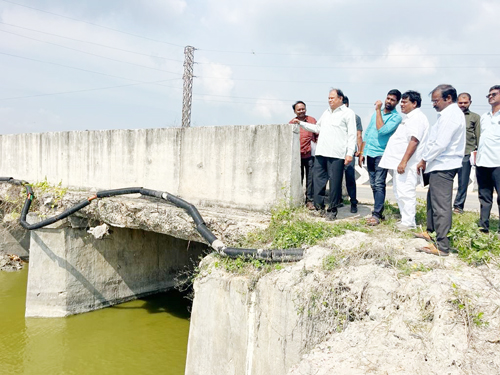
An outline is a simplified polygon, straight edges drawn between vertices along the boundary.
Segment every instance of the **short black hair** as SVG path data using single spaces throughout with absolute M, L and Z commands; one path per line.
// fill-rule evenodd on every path
M 470 102 L 471 100 L 471 96 L 470 94 L 466 92 L 463 92 L 457 95 L 459 96 L 457 98 L 461 96 L 467 96 Z
M 402 98 L 404 99 L 408 99 L 410 102 L 418 104 L 417 105 L 416 107 L 419 108 L 421 107 L 421 101 L 422 101 L 420 93 L 416 91 L 410 90 L 409 90 L 402 94 Z
M 401 97 L 401 93 L 400 91 L 396 89 L 394 89 L 390 90 L 387 94 L 388 95 L 392 95 L 396 96 L 398 102 L 400 101 Z
M 292 105 L 293 112 L 294 110 L 295 112 L 295 108 L 297 104 L 303 104 L 306 108 L 306 104 L 302 101 L 298 101 Z
M 345 96 L 341 89 L 335 88 L 331 88 L 329 92 L 335 91 L 337 95 L 337 96 L 342 97 L 342 100 L 344 100 Z
M 492 86 L 489 90 L 489 91 L 496 90 L 500 90 L 500 85 L 496 85 Z
M 349 100 L 347 96 L 344 96 L 343 99 L 343 104 L 349 106 Z
M 431 91 L 430 95 L 431 95 L 438 90 L 442 93 L 441 94 L 442 99 L 446 99 L 450 95 L 453 103 L 457 102 L 457 98 L 458 98 L 456 89 L 451 85 L 447 84 L 439 84 L 435 89 Z

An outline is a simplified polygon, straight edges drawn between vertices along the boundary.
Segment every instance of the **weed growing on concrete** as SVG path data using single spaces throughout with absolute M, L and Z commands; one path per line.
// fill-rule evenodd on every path
M 66 187 L 62 187 L 62 181 L 60 181 L 58 185 L 52 185 L 48 182 L 46 176 L 44 181 L 38 182 L 33 184 L 32 186 L 36 194 L 36 195 L 47 194 L 52 195 L 53 199 L 50 203 L 50 208 L 54 208 L 61 202 L 63 198 L 66 194 L 68 190 Z
M 283 265 L 277 264 L 273 265 L 262 261 L 257 259 L 241 256 L 235 258 L 231 258 L 218 255 L 215 255 L 216 259 L 214 263 L 214 268 L 221 268 L 230 273 L 243 275 L 257 272 L 264 274 L 276 269 L 281 269 Z
M 454 283 L 452 284 L 453 292 L 453 298 L 448 301 L 455 309 L 461 321 L 464 325 L 466 329 L 468 343 L 470 343 L 473 337 L 473 327 L 479 328 L 488 326 L 490 324 L 484 318 L 484 312 L 480 311 L 469 294 L 465 291 L 461 289 Z
M 282 205 L 272 210 L 271 222 L 266 229 L 257 231 L 250 233 L 242 243 L 242 246 L 247 247 L 277 248 L 281 249 L 292 248 L 298 248 L 304 246 L 312 246 L 322 240 L 332 237 L 345 234 L 346 230 L 367 232 L 370 231 L 360 223 L 346 222 L 340 222 L 332 224 L 321 221 L 311 216 L 305 208 L 294 208 L 289 206 Z
M 321 282 L 315 283 L 314 286 L 298 294 L 294 301 L 297 313 L 301 319 L 301 323 L 306 329 L 308 339 L 305 347 L 310 348 L 323 340 L 326 335 L 336 332 L 342 332 L 350 322 L 363 319 L 368 313 L 365 301 L 366 284 L 361 291 L 357 292 L 351 289 L 351 287 L 341 282 L 334 283 L 331 278 Z

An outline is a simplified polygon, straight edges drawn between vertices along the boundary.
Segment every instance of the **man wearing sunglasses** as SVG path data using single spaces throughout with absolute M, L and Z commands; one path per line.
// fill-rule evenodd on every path
M 489 233 L 489 219 L 493 202 L 493 188 L 497 193 L 497 203 L 500 213 L 500 108 L 500 85 L 496 85 L 491 87 L 487 96 L 488 101 L 491 106 L 491 110 L 481 116 L 481 127 L 476 166 L 476 172 L 478 184 L 478 193 L 480 204 L 480 217 L 479 224 L 483 232 Z M 499 229 L 499 234 L 496 235 L 500 237 L 500 226 Z

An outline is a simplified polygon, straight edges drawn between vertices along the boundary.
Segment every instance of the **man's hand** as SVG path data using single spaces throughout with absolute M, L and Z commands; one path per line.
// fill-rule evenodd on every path
M 382 101 L 378 100 L 375 103 L 375 109 L 377 110 L 381 110 L 383 104 Z
M 403 161 L 401 161 L 397 168 L 397 173 L 399 174 L 403 174 L 405 171 L 407 164 L 407 162 Z
M 361 153 L 358 158 L 358 164 L 361 169 L 363 167 L 364 157 Z
M 418 163 L 417 168 L 417 174 L 419 175 L 421 174 L 420 171 L 424 172 L 426 168 L 426 161 L 422 160 Z
M 344 165 L 347 165 L 351 163 L 353 159 L 353 157 L 351 156 L 346 156 L 345 158 Z
M 294 124 L 299 124 L 300 122 L 301 121 L 295 118 L 290 121 L 290 122 Z

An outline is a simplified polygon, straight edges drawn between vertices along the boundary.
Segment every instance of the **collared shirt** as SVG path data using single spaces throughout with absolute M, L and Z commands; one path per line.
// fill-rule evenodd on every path
M 305 129 L 319 134 L 315 155 L 343 159 L 348 155 L 353 155 L 356 142 L 356 126 L 355 115 L 353 111 L 344 105 L 342 105 L 334 110 L 328 109 L 324 112 L 316 124 L 312 124 L 300 121 L 300 126 Z
M 390 137 L 396 130 L 402 119 L 400 115 L 395 109 L 386 114 L 382 109 L 382 117 L 384 124 L 380 129 L 377 129 L 376 122 L 376 113 L 373 114 L 369 124 L 364 135 L 363 140 L 365 143 L 364 152 L 366 156 L 375 157 L 382 156 L 386 147 Z
M 465 155 L 470 155 L 473 151 L 477 149 L 480 129 L 480 116 L 477 114 L 468 110 L 464 111 L 466 123 L 466 138 Z
M 464 114 L 456 103 L 452 103 L 437 114 L 437 120 L 435 124 L 431 125 L 427 134 L 423 151 L 422 158 L 426 163 L 426 167 L 425 174 L 436 170 L 440 171 L 449 170 L 461 167 L 465 148 L 465 135 L 466 131 L 465 118 Z
M 491 111 L 481 115 L 481 134 L 480 134 L 476 165 L 483 167 L 500 167 L 500 111 L 498 111 L 493 115 Z
M 416 166 L 421 159 L 423 147 L 422 141 L 427 133 L 429 127 L 429 123 L 427 118 L 420 108 L 416 108 L 406 115 L 403 116 L 403 120 L 389 140 L 386 148 L 379 165 L 380 167 L 388 169 L 397 169 L 402 159 L 406 152 L 409 143 L 412 137 L 415 137 L 419 142 L 416 150 L 407 163 L 407 168 L 416 168 Z

